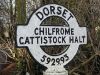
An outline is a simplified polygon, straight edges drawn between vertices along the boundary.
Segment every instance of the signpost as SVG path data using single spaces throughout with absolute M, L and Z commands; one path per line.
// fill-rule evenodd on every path
M 79 45 L 88 43 L 87 42 L 87 34 L 86 27 L 79 27 L 79 26 L 74 15 L 67 9 L 64 7 L 60 5 L 54 4 L 48 4 L 50 5 L 46 5 L 40 8 L 34 13 L 33 14 L 29 21 L 27 25 L 21 25 L 17 26 L 16 37 L 16 42 L 18 47 L 27 47 L 30 52 L 35 59 L 41 64 L 48 68 L 44 74 L 45 75 L 65 75 L 69 73 L 62 67 L 71 61 L 77 52 Z M 65 50 L 64 52 L 54 56 L 48 54 L 43 51 L 40 46 L 51 46 L 54 45 L 69 45 L 69 49 L 65 48 Z M 54 16 L 61 18 L 67 23 L 68 23 L 68 26 L 64 25 L 60 26 L 41 26 L 41 23 L 46 19 L 49 17 L 53 17 L 51 16 L 56 17 Z

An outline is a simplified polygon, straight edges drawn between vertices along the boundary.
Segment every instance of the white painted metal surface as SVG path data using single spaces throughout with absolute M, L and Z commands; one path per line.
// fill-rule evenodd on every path
M 66 70 L 62 67 L 58 67 L 54 66 L 56 67 L 52 67 L 48 68 L 44 73 L 43 71 L 43 75 L 68 75 L 68 71 Z
M 62 66 L 66 65 L 69 61 L 71 61 L 77 52 L 79 45 L 84 44 L 88 43 L 87 42 L 87 37 L 86 28 L 84 27 L 79 27 L 78 23 L 77 22 L 75 17 L 74 16 L 69 10 L 62 6 L 55 4 L 48 4 L 50 5 L 46 5 L 37 10 L 32 16 L 28 24 L 28 25 L 24 26 L 26 25 L 18 26 L 17 29 L 17 36 L 16 38 L 17 42 L 17 46 L 22 47 L 28 47 L 29 50 L 34 58 L 41 64 L 47 67 L 52 66 Z M 57 56 L 53 56 L 49 55 L 42 50 L 40 46 L 47 46 L 50 45 L 70 45 L 67 51 L 65 48 L 66 51 L 63 53 Z M 53 17 L 51 16 L 56 16 L 62 18 L 67 22 L 69 26 L 68 27 L 66 26 L 63 27 L 59 26 L 40 26 L 43 21 L 49 17 Z M 63 31 L 65 28 L 67 32 L 65 34 Z M 51 38 L 51 42 L 49 42 L 50 40 L 50 36 Z M 57 40 L 57 41 L 54 40 L 58 39 Z M 58 32 L 60 33 L 57 33 Z
M 17 31 L 16 38 L 17 46 L 20 47 L 27 47 L 34 58 L 41 64 L 47 67 L 48 69 L 42 74 L 47 75 L 68 75 L 68 71 L 67 71 L 62 67 L 72 60 L 75 55 L 77 52 L 79 45 L 88 43 L 87 42 L 87 34 L 86 27 L 79 27 L 79 26 L 75 17 L 69 10 L 64 7 L 60 5 L 54 4 L 48 4 L 50 5 L 46 5 L 40 8 L 34 13 L 33 14 L 28 24 L 26 25 L 22 25 L 17 27 Z M 42 50 L 40 46 L 49 46 L 52 45 L 69 45 L 69 48 L 65 48 L 65 52 L 62 52 L 64 53 L 58 55 L 52 56 L 46 53 Z M 64 19 L 69 26 L 41 26 L 41 23 L 46 19 L 49 17 L 53 17 L 52 16 L 60 17 L 60 18 Z

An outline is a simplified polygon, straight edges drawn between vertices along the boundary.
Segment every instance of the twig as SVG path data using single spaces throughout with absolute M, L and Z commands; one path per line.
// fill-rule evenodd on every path
M 78 66 L 72 69 L 69 73 L 70 74 L 71 74 L 76 70 L 80 68 L 82 66 L 83 66 L 91 61 L 96 55 L 95 53 L 94 55 L 93 55 L 86 61 L 82 63 Z
M 95 48 L 93 44 L 93 41 L 90 34 L 90 31 L 88 31 L 88 34 L 91 44 L 92 47 L 94 52 L 95 52 Z

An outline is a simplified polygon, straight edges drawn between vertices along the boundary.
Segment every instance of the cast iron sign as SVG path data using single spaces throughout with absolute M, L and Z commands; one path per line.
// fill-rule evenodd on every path
M 84 44 L 88 43 L 87 42 L 87 34 L 86 27 L 79 27 L 79 26 L 74 15 L 67 9 L 64 7 L 60 5 L 54 4 L 48 4 L 50 5 L 46 5 L 40 8 L 34 13 L 33 14 L 30 19 L 27 25 L 21 25 L 17 26 L 16 37 L 17 46 L 20 47 L 27 47 L 34 58 L 41 64 L 47 67 L 54 66 L 62 66 L 66 65 L 69 61 L 71 61 L 77 52 L 79 45 Z M 40 46 L 51 46 L 53 45 L 69 45 L 69 49 L 68 47 L 67 51 L 65 47 L 65 49 L 66 51 L 64 52 L 61 54 L 53 56 L 46 53 L 42 50 Z M 41 23 L 46 19 L 49 17 L 53 17 L 52 16 L 60 17 L 61 18 L 68 23 L 69 26 L 64 25 L 60 26 L 41 26 Z

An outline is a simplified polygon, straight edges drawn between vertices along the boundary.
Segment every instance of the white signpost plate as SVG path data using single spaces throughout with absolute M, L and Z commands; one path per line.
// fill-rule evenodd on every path
M 75 17 L 69 10 L 64 7 L 60 5 L 54 4 L 48 4 L 50 5 L 46 5 L 40 8 L 34 13 L 33 14 L 27 25 L 21 25 L 17 26 L 17 31 L 16 38 L 17 46 L 20 47 L 28 47 L 29 50 L 33 57 L 41 64 L 47 67 L 56 66 L 62 66 L 66 65 L 69 61 L 71 61 L 77 52 L 79 45 L 84 44 L 88 43 L 87 42 L 87 34 L 86 27 L 79 27 L 79 26 Z M 40 46 L 49 46 L 52 45 L 69 45 L 69 47 L 67 51 L 66 49 L 68 48 L 65 49 L 66 51 L 63 53 L 56 56 L 52 56 L 46 53 L 42 50 Z M 64 19 L 69 26 L 41 26 L 41 23 L 46 19 L 49 17 L 53 17 L 52 16 L 60 17 L 60 18 Z

